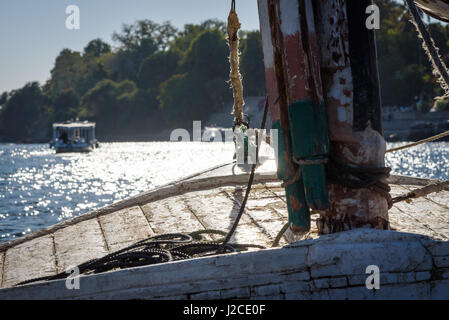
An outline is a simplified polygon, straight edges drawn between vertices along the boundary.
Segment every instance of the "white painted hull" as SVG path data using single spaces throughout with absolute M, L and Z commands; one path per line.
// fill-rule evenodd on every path
M 449 259 L 449 243 L 439 242 L 417 235 L 393 232 L 362 229 L 343 233 L 325 236 L 317 240 L 310 240 L 292 244 L 283 248 L 253 252 L 203 258 L 129 269 L 107 273 L 80 277 L 80 290 L 68 290 L 64 280 L 0 290 L 0 299 L 198 299 L 388 299 L 449 299 L 449 285 L 448 272 L 442 261 Z M 367 289 L 366 282 L 369 276 L 365 271 L 369 265 L 378 266 L 380 271 L 380 288 L 376 290 Z M 439 261 L 439 266 L 434 266 L 433 261 Z M 435 273 L 441 275 L 435 278 Z

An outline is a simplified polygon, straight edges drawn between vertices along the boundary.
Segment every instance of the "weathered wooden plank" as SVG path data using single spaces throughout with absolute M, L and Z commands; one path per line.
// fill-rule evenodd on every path
M 429 229 L 433 237 L 441 239 L 449 239 L 449 226 L 447 222 L 447 210 L 436 204 L 424 198 L 417 198 L 410 203 L 404 202 L 396 203 L 394 207 L 400 210 L 405 216 L 409 216 L 411 220 L 416 220 L 416 230 L 420 229 L 419 225 Z
M 268 236 L 273 241 L 287 221 L 287 217 L 283 216 L 271 207 L 274 204 L 280 201 L 276 196 L 272 194 L 270 195 L 266 189 L 256 189 L 249 198 L 246 204 L 246 209 L 245 213 L 253 220 L 252 222 L 261 229 L 264 234 Z M 237 199 L 230 194 L 226 193 L 230 198 L 236 201 L 241 205 L 242 203 L 241 199 Z M 282 207 L 286 207 L 284 202 Z
M 285 189 L 281 187 L 279 183 L 267 183 L 265 184 L 267 189 L 268 190 L 277 196 L 285 202 L 286 202 L 286 198 Z
M 4 250 L 33 239 L 50 234 L 58 230 L 77 223 L 97 217 L 105 215 L 134 206 L 143 205 L 153 201 L 169 198 L 169 197 L 199 190 L 206 190 L 224 186 L 230 186 L 247 184 L 249 176 L 247 172 L 235 176 L 232 171 L 235 165 L 231 164 L 227 167 L 228 171 L 218 170 L 218 172 L 224 174 L 211 177 L 202 178 L 203 174 L 192 180 L 181 179 L 170 183 L 164 186 L 158 188 L 117 202 L 107 206 L 62 222 L 52 226 L 31 233 L 19 238 L 0 244 L 0 251 Z M 254 179 L 255 182 L 263 183 L 277 180 L 276 174 L 262 173 L 256 172 Z M 216 171 L 216 169 L 211 169 L 208 171 Z
M 447 190 L 443 190 L 443 191 L 431 193 L 422 198 L 427 199 L 438 204 L 449 211 L 449 191 Z M 392 189 L 394 189 L 399 190 L 400 194 L 408 193 L 415 190 L 423 188 L 424 186 L 428 186 L 428 185 L 433 183 L 436 181 L 430 181 L 426 184 L 421 186 L 413 185 L 406 184 L 392 185 Z
M 195 197 L 184 197 L 185 202 L 189 208 L 207 229 L 217 229 L 227 232 L 231 228 L 240 208 L 240 203 L 231 201 L 224 193 L 214 194 L 201 192 L 195 194 Z M 268 246 L 272 241 L 268 235 L 264 234 L 262 230 L 254 224 L 250 218 L 244 214 L 241 219 L 239 226 L 231 240 L 232 242 L 256 244 Z M 244 192 L 241 188 L 236 188 L 232 194 L 236 199 L 243 198 Z
M 411 215 L 426 227 L 434 231 L 438 235 L 437 238 L 442 239 L 449 239 L 449 229 L 448 220 L 449 210 L 443 205 L 438 204 L 424 197 L 414 199 L 409 203 L 405 202 L 401 202 L 395 205 L 402 211 L 408 213 Z M 403 190 L 403 194 L 417 188 L 414 186 L 401 185 L 396 187 Z
M 54 234 L 56 253 L 56 258 L 58 262 L 58 272 L 64 271 L 68 268 L 82 263 L 92 259 L 101 257 L 109 253 L 107 244 L 100 226 L 99 222 L 95 217 L 93 219 L 81 222 L 57 231 Z
M 389 212 L 389 216 L 390 226 L 392 229 L 397 231 L 425 235 L 437 239 L 444 239 L 438 231 L 433 230 L 431 226 L 419 220 L 419 218 L 407 212 L 403 211 L 394 205 Z
M 436 203 L 440 205 L 448 210 L 448 215 L 447 219 L 449 220 L 449 191 L 442 191 L 442 192 L 430 194 L 426 197 L 428 198 Z
M 106 241 L 110 251 L 113 252 L 130 245 L 138 241 L 145 239 L 154 235 L 153 231 L 139 206 L 135 206 L 127 209 L 122 210 L 103 216 L 99 217 L 100 224 L 105 236 Z
M 204 229 L 204 228 L 192 213 L 188 209 L 180 196 L 179 196 L 168 199 L 154 202 L 142 206 L 142 209 L 155 233 L 158 234 L 170 233 L 185 232 L 189 233 L 195 231 Z
M 54 253 L 54 244 L 52 236 L 44 236 L 8 249 L 5 254 L 4 265 L 4 270 L 2 287 L 9 287 L 23 281 L 35 278 L 53 275 L 57 270 L 57 264 Z

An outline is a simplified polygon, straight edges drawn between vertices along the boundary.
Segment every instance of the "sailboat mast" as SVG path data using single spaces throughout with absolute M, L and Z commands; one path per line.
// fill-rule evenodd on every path
M 365 22 L 368 16 L 365 12 L 368 6 L 373 4 L 371 0 L 348 1 L 344 0 L 258 0 L 260 25 L 263 45 L 267 92 L 270 105 L 272 128 L 279 129 L 278 161 L 278 176 L 285 182 L 290 225 L 293 231 L 302 232 L 310 229 L 310 211 L 320 212 L 318 228 L 321 233 L 330 233 L 362 227 L 388 229 L 388 185 L 384 182 L 389 170 L 383 167 L 386 144 L 382 134 L 380 93 L 376 52 L 375 31 L 367 28 Z M 352 178 L 353 171 L 365 180 L 357 184 Z M 375 180 L 375 188 L 368 183 L 370 179 Z

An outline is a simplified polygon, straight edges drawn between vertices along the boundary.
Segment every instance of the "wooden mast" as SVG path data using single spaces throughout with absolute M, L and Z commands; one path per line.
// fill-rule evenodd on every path
M 298 166 L 290 160 L 295 153 L 295 140 L 301 132 L 291 128 L 304 127 L 298 124 L 304 116 L 292 117 L 290 110 L 300 110 L 296 104 L 302 101 L 309 101 L 318 111 L 320 103 L 324 103 L 328 121 L 328 130 L 324 127 L 317 128 L 314 133 L 320 143 L 320 156 L 325 154 L 325 140 L 319 137 L 323 130 L 329 133 L 331 155 L 341 160 L 346 164 L 361 168 L 372 167 L 383 167 L 386 145 L 382 135 L 380 93 L 377 66 L 375 35 L 374 30 L 368 30 L 365 25 L 367 6 L 372 4 L 371 0 L 348 1 L 344 0 L 258 0 L 268 95 L 270 105 L 272 128 L 279 128 L 281 137 L 278 155 L 278 174 L 281 179 L 291 181 Z M 286 188 L 290 222 L 293 231 L 308 231 L 307 216 L 310 209 L 319 210 L 321 217 L 317 226 L 321 233 L 330 233 L 362 227 L 388 229 L 388 205 L 385 197 L 370 189 L 352 189 L 337 183 L 327 183 L 328 194 L 316 196 L 319 185 L 323 181 L 318 166 L 301 166 L 302 178 Z M 304 185 L 305 196 L 288 190 L 296 185 L 298 190 Z M 311 187 L 315 197 L 310 199 Z M 310 171 L 315 175 L 315 179 L 311 178 Z

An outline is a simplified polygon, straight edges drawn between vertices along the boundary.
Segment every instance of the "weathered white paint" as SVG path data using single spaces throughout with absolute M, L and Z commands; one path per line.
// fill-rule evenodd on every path
M 271 31 L 269 23 L 269 17 L 268 13 L 267 0 L 258 0 L 258 8 L 260 17 L 264 17 L 263 19 L 259 19 L 260 23 L 260 27 L 262 42 L 265 68 L 274 68 L 273 44 L 271 38 Z
M 91 219 L 59 230 L 54 233 L 55 250 L 56 258 L 58 262 L 58 272 L 63 272 L 70 266 L 77 265 L 89 260 L 103 256 L 109 253 L 108 248 L 98 221 L 97 219 Z
M 347 116 L 347 112 L 346 108 L 342 107 L 339 107 L 338 110 L 338 120 L 341 122 L 346 122 L 348 118 Z
M 327 93 L 328 97 L 336 100 L 340 103 L 337 109 L 338 115 L 338 120 L 342 122 L 346 122 L 348 126 L 353 126 L 353 110 L 352 106 L 353 98 L 353 91 L 352 72 L 350 67 L 343 68 L 345 69 L 336 70 L 333 76 L 332 85 Z M 348 94 L 341 94 L 345 92 Z M 344 118 L 344 120 L 339 120 Z M 344 116 L 341 115 L 344 113 Z
M 0 290 L 0 299 L 200 299 L 248 298 L 253 299 L 449 299 L 449 272 L 444 273 L 445 268 L 433 265 L 431 261 L 437 257 L 449 258 L 449 242 L 440 242 L 422 236 L 404 233 L 366 229 L 352 231 L 324 236 L 319 239 L 298 242 L 282 248 L 252 252 L 209 257 L 117 271 L 108 273 L 80 277 L 80 290 L 66 290 L 64 280 L 56 281 Z M 365 287 L 366 276 L 365 271 L 368 265 L 376 265 L 380 268 L 381 278 L 380 289 L 375 291 L 369 290 Z
M 139 206 L 128 208 L 106 215 L 99 217 L 100 224 L 103 230 L 106 241 L 111 252 L 116 251 L 139 241 L 155 235 L 143 213 L 142 210 Z
M 3 287 L 8 287 L 31 278 L 36 278 L 55 274 L 57 269 L 57 261 L 55 261 L 53 236 L 46 236 L 18 245 L 10 249 L 6 252 L 4 260 Z
M 300 29 L 299 5 L 297 0 L 279 0 L 280 22 L 282 32 L 284 37 L 289 36 L 293 36 L 299 33 Z

